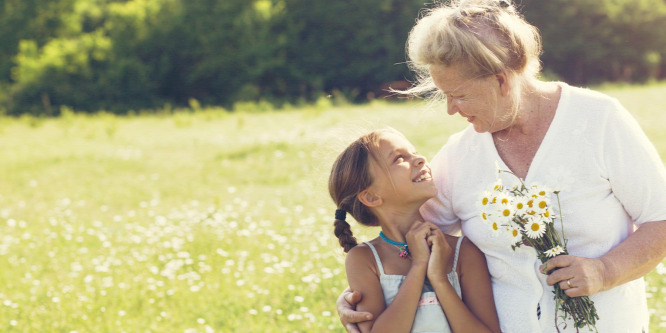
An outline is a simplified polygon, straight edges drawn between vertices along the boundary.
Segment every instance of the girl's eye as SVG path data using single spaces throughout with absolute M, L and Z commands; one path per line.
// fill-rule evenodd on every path
M 398 162 L 398 163 L 403 161 L 404 159 L 405 158 L 401 155 L 398 155 L 395 160 L 394 162 Z

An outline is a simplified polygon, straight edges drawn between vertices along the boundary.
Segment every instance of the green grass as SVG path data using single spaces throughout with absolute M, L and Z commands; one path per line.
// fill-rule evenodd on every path
M 425 156 L 432 156 L 451 134 L 467 126 L 463 119 L 446 116 L 440 107 L 427 109 L 423 103 L 391 104 L 375 103 L 363 106 L 231 114 L 214 110 L 121 118 L 110 115 L 85 116 L 68 113 L 62 119 L 0 118 L 0 325 L 3 332 L 342 332 L 334 307 L 335 298 L 346 285 L 342 252 L 332 232 L 333 205 L 328 197 L 326 183 L 331 162 L 338 152 L 359 134 L 387 124 L 405 133 Z M 662 156 L 666 158 L 666 84 L 602 88 L 618 98 L 635 115 Z M 666 328 L 666 268 L 662 265 L 648 275 L 652 330 L 656 332 Z M 353 227 L 362 240 L 375 234 L 376 230 Z

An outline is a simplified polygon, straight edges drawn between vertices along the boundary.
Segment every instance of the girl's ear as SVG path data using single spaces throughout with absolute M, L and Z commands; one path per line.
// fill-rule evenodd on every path
M 375 207 L 379 206 L 383 203 L 383 199 L 378 195 L 373 192 L 369 189 L 368 189 L 361 191 L 357 196 L 358 200 L 365 205 L 369 207 Z
M 511 86 L 510 88 L 508 77 L 505 72 L 499 72 L 501 73 L 495 75 L 495 77 L 498 83 L 500 89 L 501 95 L 502 96 L 508 96 L 510 91 Z

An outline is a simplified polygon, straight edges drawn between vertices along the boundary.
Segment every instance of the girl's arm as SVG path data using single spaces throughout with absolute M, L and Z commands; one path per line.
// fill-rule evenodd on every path
M 468 239 L 463 239 L 459 256 L 460 269 L 457 270 L 461 287 L 462 299 L 458 296 L 443 270 L 430 274 L 431 269 L 428 270 L 429 278 L 450 325 L 452 332 L 500 332 L 499 321 L 495 307 L 490 278 L 484 254 Z M 449 258 L 440 257 L 440 261 L 450 261 L 451 250 L 444 237 L 440 230 L 434 230 L 435 236 L 431 238 L 433 245 L 433 256 L 444 247 L 449 247 Z
M 430 228 L 428 224 L 417 221 L 410 229 L 406 236 L 410 253 L 411 266 L 393 301 L 386 307 L 383 293 L 379 280 L 379 276 L 371 249 L 367 246 L 356 246 L 348 253 L 346 261 L 346 268 L 348 280 L 351 289 L 362 292 L 363 297 L 356 310 L 370 312 L 374 319 L 357 324 L 362 333 L 373 332 L 410 332 L 422 292 L 427 270 L 430 251 L 426 238 Z
M 371 332 L 410 332 L 422 290 L 426 274 L 427 262 L 421 263 L 413 263 L 395 298 L 390 305 L 386 308 L 382 289 L 379 280 L 379 273 L 374 262 L 374 257 L 368 246 L 360 245 L 350 250 L 346 259 L 346 269 L 348 281 L 351 289 L 362 293 L 363 297 L 356 307 L 357 311 L 365 311 L 371 313 L 374 319 L 357 324 L 362 333 Z

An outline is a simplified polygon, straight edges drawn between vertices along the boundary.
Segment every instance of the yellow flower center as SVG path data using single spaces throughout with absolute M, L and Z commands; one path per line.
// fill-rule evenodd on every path
M 482 218 L 485 220 L 487 220 L 487 216 L 485 212 L 483 213 L 482 214 Z
M 496 199 L 498 198 L 494 197 L 492 200 L 493 205 L 495 202 L 496 204 Z
M 522 209 L 524 206 L 522 202 L 518 202 L 520 203 L 517 203 L 516 207 L 518 208 L 516 209 Z
M 482 200 L 482 204 L 485 205 L 487 205 L 489 201 L 490 200 L 486 197 L 485 196 Z
M 508 204 L 508 200 L 509 199 L 505 198 L 501 200 L 501 203 L 504 204 Z
M 541 191 L 540 190 L 539 195 L 544 196 L 546 195 L 545 191 Z
M 540 203 L 539 201 L 539 206 L 542 210 L 543 209 L 546 207 L 546 203 L 545 201 L 541 201 Z
M 494 230 L 498 230 L 498 226 L 496 222 L 494 222 L 492 226 L 492 227 Z
M 529 200 L 527 203 L 527 204 L 530 208 L 533 207 L 533 200 Z
M 532 223 L 531 227 L 532 231 L 536 232 L 537 231 L 541 228 L 540 227 L 538 223 Z
M 549 211 L 546 211 L 544 214 L 545 217 L 549 217 L 550 215 Z
M 510 211 L 509 209 L 505 209 L 504 211 L 503 209 L 503 215 L 506 217 L 510 215 Z
M 512 231 L 513 237 L 517 237 L 518 233 L 518 230 L 514 229 Z

